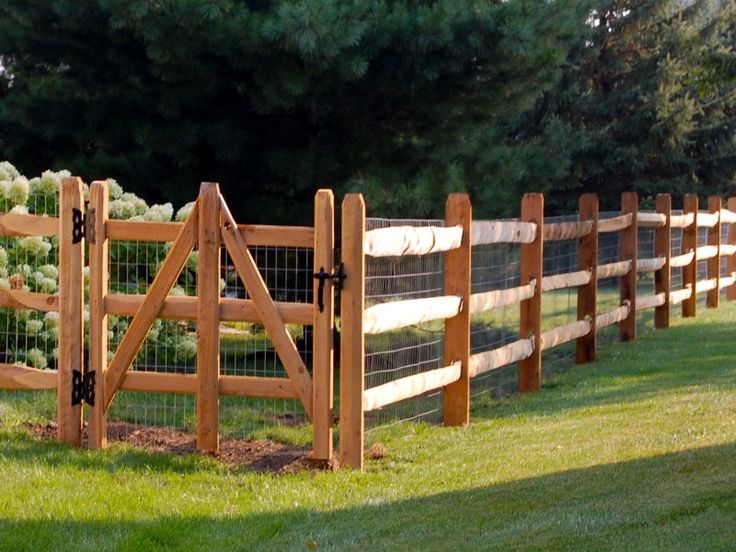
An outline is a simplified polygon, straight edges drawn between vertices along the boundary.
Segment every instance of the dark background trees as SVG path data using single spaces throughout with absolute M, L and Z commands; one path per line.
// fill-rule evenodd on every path
M 49 168 L 67 168 L 88 179 L 111 176 L 150 201 L 188 202 L 202 180 L 218 180 L 240 216 L 253 221 L 309 220 L 313 191 L 321 186 L 366 191 L 375 215 L 438 215 L 447 190 L 467 190 L 473 195 L 479 216 L 511 215 L 523 190 L 549 191 L 552 208 L 565 209 L 581 191 L 598 191 L 610 204 L 622 189 L 635 189 L 646 195 L 673 190 L 730 191 L 735 173 L 733 124 L 736 98 L 733 3 L 719 0 L 680 1 L 612 0 L 412 1 L 324 0 L 282 1 L 194 0 L 5 0 L 0 6 L 0 56 L 5 69 L 0 84 L 0 154 L 30 174 Z

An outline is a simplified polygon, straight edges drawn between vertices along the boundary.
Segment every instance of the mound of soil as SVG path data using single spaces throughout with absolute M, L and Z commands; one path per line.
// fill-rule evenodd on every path
M 229 467 L 264 473 L 291 473 L 305 470 L 310 471 L 334 469 L 334 461 L 328 462 L 312 458 L 310 447 L 287 445 L 266 440 L 228 439 L 221 441 L 218 453 L 207 453 Z M 108 421 L 108 442 L 125 442 L 149 451 L 176 454 L 197 454 L 195 434 L 175 429 L 146 426 L 120 421 Z M 43 424 L 29 424 L 30 430 L 43 439 L 56 439 L 56 423 Z M 83 440 L 87 439 L 87 428 L 85 423 L 83 430 Z

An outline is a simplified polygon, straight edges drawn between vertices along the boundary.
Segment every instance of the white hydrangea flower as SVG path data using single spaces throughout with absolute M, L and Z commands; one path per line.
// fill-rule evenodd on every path
M 13 312 L 15 312 L 15 316 L 18 321 L 24 321 L 28 320 L 32 311 L 27 309 L 17 309 Z
M 27 203 L 29 192 L 29 182 L 27 178 L 23 176 L 17 176 L 12 182 L 8 190 L 7 196 L 10 200 L 10 201 L 16 205 L 24 205 Z
M 42 330 L 43 326 L 43 321 L 36 319 L 31 319 L 26 322 L 26 332 L 30 334 L 36 334 Z
M 15 205 L 10 211 L 11 213 L 18 214 L 30 214 L 26 205 Z
M 59 312 L 49 311 L 44 316 L 44 320 L 46 324 L 47 328 L 51 329 L 52 328 L 57 328 L 59 324 Z
M 7 277 L 1 277 L 0 280 L 0 290 L 5 291 L 10 290 L 11 286 L 9 281 Z
M 43 369 L 47 368 L 48 364 L 44 352 L 37 348 L 33 348 L 28 350 L 26 354 L 26 360 L 29 366 L 39 369 Z
M 141 222 L 145 220 L 143 216 L 139 215 L 133 215 L 135 216 L 131 216 L 128 220 L 133 221 L 139 221 Z
M 39 267 L 39 272 L 41 272 L 45 277 L 50 278 L 58 278 L 59 274 L 57 267 L 54 265 L 47 264 Z
M 22 274 L 25 279 L 32 277 L 33 271 L 30 265 L 26 264 L 22 264 L 18 266 L 19 273 Z
M 118 182 L 114 179 L 108 177 L 107 182 L 109 194 L 109 198 L 112 200 L 116 200 L 121 198 L 124 192 L 123 189 Z
M 183 336 L 176 345 L 176 354 L 181 358 L 187 359 L 191 358 L 195 356 L 197 352 L 197 343 L 195 338 L 188 336 Z
M 0 267 L 7 267 L 8 263 L 8 254 L 5 248 L 1 247 L 0 248 Z
M 47 170 L 42 173 L 37 188 L 37 192 L 45 194 L 54 194 L 59 192 L 61 181 L 59 174 L 53 171 Z
M 114 219 L 128 219 L 135 215 L 135 208 L 132 203 L 121 199 L 117 199 L 109 202 L 109 216 Z
M 122 194 L 121 200 L 127 202 L 132 205 L 133 210 L 135 215 L 143 215 L 148 210 L 148 206 L 145 201 L 134 194 L 129 192 Z
M 143 215 L 144 220 L 148 221 L 163 222 L 170 222 L 173 215 L 173 207 L 171 203 L 166 203 L 164 204 L 156 204 L 150 207 Z
M 52 248 L 51 244 L 43 238 L 39 236 L 29 236 L 19 239 L 18 244 L 21 250 L 25 251 L 32 255 L 39 256 L 46 256 Z
M 41 292 L 46 293 L 52 293 L 56 291 L 57 287 L 57 283 L 56 279 L 43 277 L 39 281 L 37 278 L 36 282 L 37 286 Z
M 10 162 L 6 161 L 2 161 L 0 164 L 0 180 L 11 180 L 11 181 L 20 175 L 19 171 Z
M 176 214 L 175 220 L 182 222 L 187 218 L 191 211 L 194 206 L 195 202 L 193 201 L 186 204 L 179 209 Z
M 224 291 L 227 286 L 227 285 L 226 281 L 222 278 L 220 278 L 219 283 L 219 288 L 220 292 Z
M 186 266 L 193 271 L 197 271 L 199 264 L 199 251 L 192 251 L 189 256 L 187 260 Z
M 0 267 L 0 278 L 7 278 L 9 274 L 8 269 L 5 267 Z
M 186 294 L 185 290 L 179 286 L 175 286 L 170 290 L 169 295 L 172 296 L 185 296 Z
M 148 333 L 147 338 L 147 339 L 152 340 L 154 341 L 158 339 L 159 335 L 159 330 L 155 328 L 151 328 Z
M 12 180 L 4 179 L 0 179 L 0 197 L 7 198 L 9 193 L 9 189 L 12 184 Z

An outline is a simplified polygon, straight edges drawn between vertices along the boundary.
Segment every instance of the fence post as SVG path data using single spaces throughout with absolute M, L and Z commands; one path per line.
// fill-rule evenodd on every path
M 316 459 L 327 460 L 331 459 L 333 450 L 333 422 L 332 418 L 333 398 L 333 368 L 334 288 L 330 280 L 319 281 L 315 278 L 313 292 L 313 317 L 312 362 L 313 370 L 313 455 Z M 323 271 L 328 274 L 332 274 L 334 267 L 334 197 L 331 190 L 321 188 L 315 196 L 314 215 L 314 274 Z M 319 285 L 324 285 L 322 292 L 322 308 L 318 307 Z
M 578 246 L 578 270 L 589 270 L 591 275 L 590 282 L 583 286 L 578 287 L 577 304 L 577 320 L 590 319 L 590 331 L 587 335 L 577 339 L 576 348 L 576 358 L 578 365 L 594 361 L 596 357 L 596 310 L 597 288 L 598 242 L 598 220 L 599 204 L 597 195 L 589 193 L 581 195 L 579 202 L 579 221 L 592 221 L 592 229 L 590 233 L 580 238 Z
M 736 272 L 736 255 L 729 255 L 727 259 L 727 270 L 729 276 L 735 272 Z M 728 233 L 728 244 L 736 244 L 736 224 L 730 222 Z M 736 300 L 736 283 L 726 288 L 727 298 L 729 300 Z M 729 197 L 727 201 L 727 209 L 732 212 L 736 212 L 736 197 Z
M 697 280 L 697 262 L 698 228 L 697 224 L 698 212 L 698 196 L 695 194 L 686 194 L 684 198 L 683 213 L 693 213 L 693 223 L 683 229 L 682 238 L 682 248 L 681 253 L 685 254 L 692 250 L 694 254 L 691 263 L 682 269 L 682 278 L 683 288 L 690 286 L 692 292 L 689 298 L 684 300 L 682 304 L 682 317 L 693 317 L 696 315 L 697 303 L 696 284 Z
M 342 260 L 347 275 L 341 292 L 340 387 L 340 435 L 339 456 L 341 465 L 363 470 L 364 425 L 363 396 L 364 384 L 364 345 L 363 318 L 365 287 L 365 261 L 363 240 L 365 232 L 365 206 L 362 194 L 346 194 L 342 207 Z
M 520 303 L 520 338 L 532 337 L 534 341 L 534 351 L 528 358 L 521 361 L 519 365 L 519 389 L 521 393 L 532 391 L 538 391 L 541 387 L 541 352 L 540 348 L 541 326 L 541 313 L 543 264 L 544 196 L 539 193 L 528 193 L 523 195 L 521 211 L 521 221 L 526 222 L 534 222 L 537 226 L 536 237 L 532 243 L 521 245 L 520 271 L 520 285 L 526 285 L 532 280 L 536 280 L 534 295 L 530 298 Z
M 197 345 L 196 366 L 198 383 L 196 401 L 196 427 L 197 449 L 201 451 L 217 451 L 219 447 L 219 382 L 220 360 L 219 322 L 220 274 L 220 192 L 217 183 L 201 183 L 199 198 L 198 244 L 197 299 Z
M 90 220 L 90 227 L 93 235 L 86 238 L 89 244 L 89 370 L 96 373 L 94 386 L 95 404 L 89 408 L 88 429 L 88 445 L 92 448 L 105 448 L 107 444 L 107 432 L 106 413 L 104 403 L 104 379 L 107 366 L 108 342 L 108 319 L 105 307 L 105 298 L 109 290 L 108 281 L 109 255 L 105 224 L 108 217 L 108 203 L 109 195 L 107 183 L 103 181 L 96 181 L 91 184 L 89 210 L 87 215 Z
M 74 371 L 80 378 L 83 370 L 83 314 L 84 284 L 83 280 L 84 244 L 82 240 L 83 186 L 81 179 L 75 177 L 63 178 L 60 200 L 59 263 L 60 270 L 59 293 L 60 333 L 59 338 L 57 404 L 57 440 L 77 446 L 81 446 L 82 411 L 81 404 L 72 405 L 72 394 Z M 81 226 L 75 225 L 75 219 Z
M 622 303 L 628 301 L 630 309 L 628 317 L 620 322 L 620 341 L 634 341 L 636 337 L 636 301 L 638 242 L 638 224 L 637 220 L 638 208 L 638 196 L 636 192 L 624 192 L 621 199 L 622 205 L 621 210 L 622 214 L 632 213 L 632 221 L 630 226 L 620 232 L 620 260 L 631 260 L 631 270 L 621 278 L 620 298 Z
M 718 308 L 720 295 L 720 244 L 721 224 L 720 220 L 721 200 L 720 196 L 710 196 L 708 199 L 708 209 L 710 213 L 714 213 L 718 215 L 718 222 L 712 227 L 708 228 L 707 237 L 707 244 L 717 248 L 717 255 L 707 260 L 707 279 L 715 279 L 716 284 L 715 288 L 707 292 L 706 301 L 707 308 Z
M 664 293 L 665 299 L 663 304 L 655 308 L 655 313 L 654 326 L 658 329 L 665 329 L 669 328 L 669 319 L 671 276 L 670 270 L 671 248 L 671 198 L 670 194 L 658 194 L 656 198 L 656 211 L 664 215 L 666 221 L 664 226 L 656 228 L 655 233 L 655 257 L 663 257 L 665 260 L 663 267 L 654 273 L 655 281 L 655 294 Z
M 449 426 L 467 424 L 470 420 L 470 380 L 469 376 L 470 338 L 470 311 L 469 306 L 471 290 L 471 256 L 472 208 L 468 194 L 454 193 L 449 195 L 446 204 L 445 226 L 462 226 L 463 232 L 460 248 L 445 253 L 445 295 L 454 295 L 462 297 L 460 312 L 456 316 L 445 321 L 444 358 L 444 366 L 448 366 L 457 360 L 461 360 L 461 378 L 444 388 L 444 424 Z

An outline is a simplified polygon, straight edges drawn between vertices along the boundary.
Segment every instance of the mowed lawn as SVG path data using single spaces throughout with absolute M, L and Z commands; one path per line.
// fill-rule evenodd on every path
M 304 473 L 276 476 L 229 470 L 208 457 L 156 455 L 119 445 L 102 452 L 75 450 L 36 439 L 24 431 L 7 427 L 0 431 L 0 550 L 311 550 L 607 550 L 733 550 L 736 546 L 736 305 L 727 304 L 716 310 L 703 311 L 696 319 L 674 320 L 670 331 L 644 330 L 635 344 L 616 344 L 602 350 L 596 364 L 570 367 L 546 379 L 543 393 L 475 402 L 472 425 L 459 429 L 408 423 L 371 435 L 389 450 L 386 458 L 368 461 L 366 472 Z

